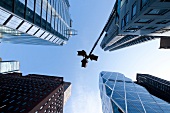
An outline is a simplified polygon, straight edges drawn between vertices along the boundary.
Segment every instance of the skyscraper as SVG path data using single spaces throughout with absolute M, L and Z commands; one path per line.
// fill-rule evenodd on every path
M 70 17 L 69 10 L 70 5 L 68 0 L 1 0 L 0 3 L 0 41 L 3 42 L 18 44 L 22 44 L 43 45 L 47 45 L 56 46 L 65 44 L 69 39 L 69 38 L 72 34 L 72 21 Z
M 160 78 L 147 74 L 137 74 L 136 80 L 137 78 L 137 84 L 138 84 L 146 88 L 151 94 L 156 96 L 170 103 L 170 81 L 164 80 Z
M 18 61 L 14 61 L 13 60 L 9 61 L 0 61 L 0 73 L 7 73 L 20 72 L 20 66 Z
M 100 73 L 99 80 L 99 84 L 100 94 L 102 102 L 102 107 L 103 113 L 169 113 L 170 111 L 170 104 L 160 99 L 155 96 L 151 95 L 145 88 L 135 83 L 130 79 L 124 76 L 123 74 L 115 72 L 106 72 L 104 71 Z
M 64 93 L 64 84 L 63 77 L 49 76 L 44 75 L 30 74 L 26 76 L 21 76 L 21 74 L 13 73 L 7 74 L 9 73 L 5 74 L 0 74 L 0 99 L 1 97 L 0 104 L 0 112 L 3 113 L 63 113 Z
M 170 40 L 169 36 L 170 30 L 170 1 L 168 0 L 116 0 L 115 4 L 108 20 L 104 28 L 105 34 L 100 46 L 102 46 L 100 47 L 106 51 L 108 51 L 106 50 L 112 51 L 130 46 L 148 41 L 154 39 L 159 38 L 161 39 L 160 48 L 170 48 Z

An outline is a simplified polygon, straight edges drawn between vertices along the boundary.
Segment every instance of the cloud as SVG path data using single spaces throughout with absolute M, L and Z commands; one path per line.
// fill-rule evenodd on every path
M 68 110 L 72 109 L 70 110 L 72 111 L 65 111 L 65 113 L 102 113 L 102 108 L 101 101 L 99 93 L 99 89 L 96 93 L 96 90 L 91 89 L 93 88 L 88 87 L 87 83 L 86 83 L 81 79 L 79 78 L 77 82 L 73 86 L 72 95 L 70 100 L 70 104 L 68 105 L 71 105 Z

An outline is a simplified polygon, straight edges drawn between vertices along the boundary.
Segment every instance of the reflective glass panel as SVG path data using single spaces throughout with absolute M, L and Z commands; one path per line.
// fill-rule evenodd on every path
M 22 20 L 14 16 L 10 19 L 10 21 L 5 25 L 11 28 L 16 29 L 21 22 L 22 22 Z
M 32 35 L 40 28 L 38 28 L 35 26 L 33 26 L 27 33 L 31 35 Z
M 33 22 L 34 12 L 34 0 L 27 0 L 27 5 L 26 14 L 26 18 L 28 21 Z
M 50 35 L 48 34 L 50 33 L 46 32 L 39 38 L 42 38 L 43 39 L 47 37 L 47 35 Z
M 1 25 L 9 18 L 10 14 L 5 11 L 4 11 L 0 9 L 0 23 Z
M 44 30 L 40 29 L 35 35 L 35 36 L 40 37 L 44 32 Z
M 24 22 L 18 29 L 19 31 L 26 32 L 31 26 L 32 25 L 26 22 Z

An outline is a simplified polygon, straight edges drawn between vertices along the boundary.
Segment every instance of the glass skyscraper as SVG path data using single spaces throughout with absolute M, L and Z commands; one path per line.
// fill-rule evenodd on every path
M 169 36 L 170 30 L 170 18 L 169 20 L 170 14 L 170 1 L 168 0 L 115 0 L 115 4 L 107 22 L 103 30 L 105 31 L 103 40 L 102 40 L 101 44 L 101 48 L 107 51 L 107 50 L 112 51 L 120 49 L 134 45 L 145 42 L 151 40 L 160 38 L 161 39 L 160 48 L 170 48 L 170 40 Z
M 22 44 L 43 45 L 50 45 L 54 46 L 61 45 L 65 44 L 69 39 L 72 33 L 71 25 L 72 21 L 70 17 L 69 10 L 70 5 L 68 0 L 1 0 L 0 3 L 0 41 L 3 42 L 18 44 Z
M 143 87 L 135 83 L 130 79 L 124 76 L 123 74 L 115 72 L 106 72 L 104 71 L 100 73 L 99 80 L 99 84 L 100 94 L 102 102 L 102 107 L 103 113 L 170 113 L 170 104 L 169 104 L 161 99 L 158 98 L 152 95 Z

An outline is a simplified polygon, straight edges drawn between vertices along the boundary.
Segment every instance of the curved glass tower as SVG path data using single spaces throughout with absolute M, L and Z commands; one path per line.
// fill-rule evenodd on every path
M 123 74 L 115 72 L 104 72 L 104 71 L 100 73 L 99 80 L 99 84 L 100 94 L 102 102 L 102 107 L 103 113 L 169 113 L 170 111 L 170 104 L 152 95 L 143 87 L 135 83 L 130 79 L 124 76 Z
M 65 44 L 69 39 L 71 35 L 71 20 L 70 16 L 69 11 L 70 4 L 69 4 L 68 0 L 1 0 L 0 3 L 0 41 L 3 42 L 7 42 L 17 44 L 22 44 L 43 45 L 55 45 L 53 46 L 61 45 Z

